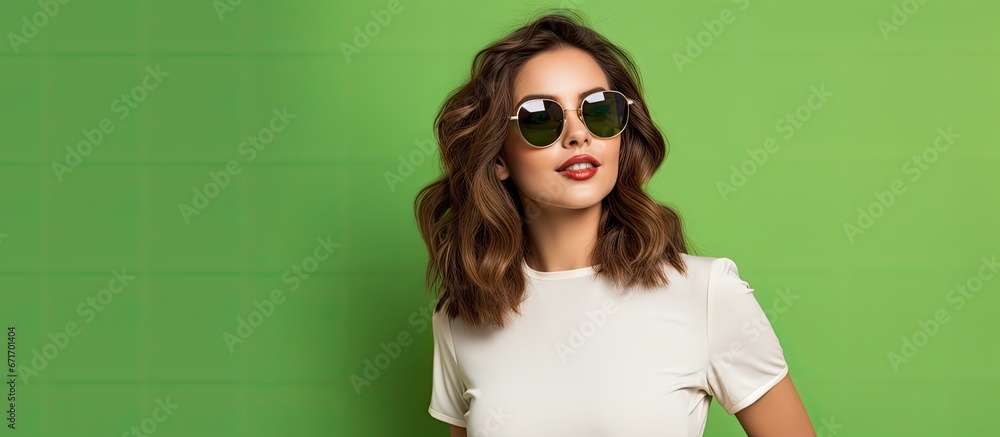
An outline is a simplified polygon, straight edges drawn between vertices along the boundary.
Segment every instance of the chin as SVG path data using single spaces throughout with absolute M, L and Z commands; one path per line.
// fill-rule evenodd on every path
M 600 205 L 606 195 L 601 193 L 591 193 L 591 194 L 579 196 L 563 196 L 553 202 L 554 205 L 568 209 L 586 209 Z

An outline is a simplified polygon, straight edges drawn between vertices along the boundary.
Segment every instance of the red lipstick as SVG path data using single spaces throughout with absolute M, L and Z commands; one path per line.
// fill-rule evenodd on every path
M 586 154 L 582 154 L 573 156 L 562 164 L 557 171 L 568 178 L 576 180 L 586 180 L 595 175 L 600 164 L 594 157 Z M 573 166 L 577 168 L 568 169 Z

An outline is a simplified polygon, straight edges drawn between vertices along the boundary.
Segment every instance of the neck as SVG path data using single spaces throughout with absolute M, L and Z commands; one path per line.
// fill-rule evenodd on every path
M 529 251 L 526 261 L 532 269 L 544 272 L 569 270 L 593 266 L 593 253 L 596 243 L 603 204 L 599 202 L 591 207 L 579 209 L 535 205 L 534 209 L 537 213 L 534 218 L 527 220 L 526 229 L 529 242 Z

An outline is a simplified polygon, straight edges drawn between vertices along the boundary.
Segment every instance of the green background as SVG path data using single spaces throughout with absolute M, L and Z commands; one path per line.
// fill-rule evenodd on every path
M 474 53 L 551 2 L 466 2 L 405 0 L 386 26 L 372 24 L 389 1 L 246 1 L 220 13 L 212 1 L 70 1 L 16 51 L 9 37 L 43 9 L 35 0 L 0 2 L 0 324 L 16 326 L 18 363 L 22 368 L 72 321 L 80 330 L 37 375 L 17 384 L 17 431 L 1 430 L 0 436 L 118 436 L 152 416 L 158 398 L 179 405 L 153 435 L 378 435 L 447 435 L 447 425 L 428 416 L 432 340 L 425 312 L 433 300 L 421 286 L 427 255 L 411 214 L 414 195 L 439 174 L 439 157 L 417 144 L 432 137 L 432 118 L 446 94 L 465 79 Z M 998 253 L 1000 34 L 995 24 L 1000 7 L 988 1 L 926 1 L 912 15 L 893 11 L 903 0 L 800 1 L 698 2 L 571 0 L 562 3 L 586 13 L 598 30 L 633 54 L 643 74 L 646 102 L 671 145 L 669 158 L 647 188 L 656 198 L 679 209 L 698 254 L 732 258 L 772 318 L 800 393 L 820 435 L 994 435 L 994 393 L 1000 391 L 995 343 L 999 275 L 960 307 L 946 299 L 955 286 L 975 278 L 984 258 Z M 286 298 L 246 339 L 230 348 L 224 338 L 277 288 Z M 863 233 L 849 239 L 844 229 L 896 179 L 906 187 Z M 53 169 L 105 117 L 115 126 L 73 171 L 59 175 Z M 249 163 L 239 144 L 269 125 L 276 107 L 296 116 Z M 717 188 L 770 137 L 781 147 L 725 197 Z M 412 341 L 359 393 L 350 382 L 400 334 Z M 168 75 L 122 120 L 112 106 L 158 65 Z M 77 306 L 101 295 L 116 268 L 136 277 L 88 323 Z M 834 93 L 787 138 L 775 122 L 807 103 L 813 85 Z M 903 166 L 932 147 L 941 127 L 961 136 L 913 181 Z M 887 354 L 903 352 L 905 338 L 923 340 L 919 324 L 943 310 L 950 316 L 904 365 L 892 366 Z M 196 216 L 180 212 L 232 160 L 241 168 Z M 681 69 L 673 59 L 728 8 L 734 18 Z M 741 435 L 740 425 L 713 401 L 706 436 Z M 349 58 L 341 47 L 367 26 L 379 33 Z M 302 263 L 318 268 L 294 290 L 283 275 Z M 308 264 L 319 238 L 337 245 L 327 260 Z M 884 35 L 878 21 L 890 23 L 895 13 L 899 28 Z M 797 296 L 791 305 L 776 303 L 782 293 Z

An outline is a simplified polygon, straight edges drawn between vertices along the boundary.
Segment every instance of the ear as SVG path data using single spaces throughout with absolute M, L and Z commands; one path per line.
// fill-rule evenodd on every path
M 497 177 L 500 181 L 506 180 L 510 175 L 509 168 L 508 168 L 504 157 L 501 152 L 497 157 L 495 164 L 496 173 Z

